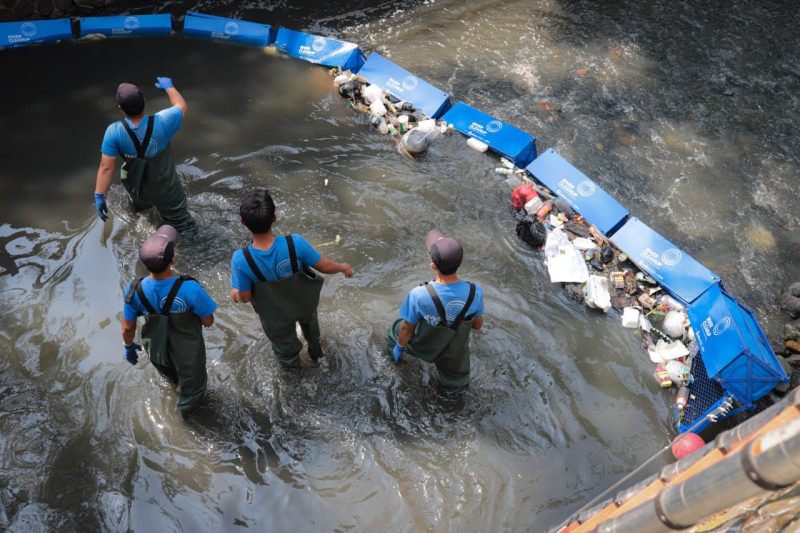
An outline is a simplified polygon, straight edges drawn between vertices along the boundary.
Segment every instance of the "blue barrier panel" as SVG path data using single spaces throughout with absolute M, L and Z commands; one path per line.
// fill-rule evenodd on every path
M 711 287 L 720 281 L 718 276 L 633 216 L 610 237 L 611 242 L 627 254 L 635 264 L 659 282 L 661 286 L 685 303 L 691 303 Z
M 485 143 L 494 151 L 499 153 L 512 160 L 518 167 L 523 168 L 529 163 L 536 158 L 535 138 L 528 134 L 512 126 L 461 102 L 457 102 L 442 118 L 453 125 L 455 129 L 468 136 L 476 138 Z
M 72 38 L 72 31 L 69 19 L 63 18 L 64 19 L 42 20 L 38 20 L 19 22 L 10 22 L 0 23 L 0 48 L 12 48 L 45 42 L 49 42 Z
M 79 18 L 80 30 L 80 38 L 89 35 L 103 35 L 107 37 L 127 37 L 169 35 L 172 30 L 172 17 L 168 14 L 159 14 L 155 15 L 120 16 L 102 17 L 83 17 Z
M 260 47 L 267 47 L 271 42 L 271 33 L 269 25 L 192 12 L 187 12 L 184 22 L 183 34 L 193 37 Z
M 740 304 L 716 284 L 688 306 L 687 311 L 707 374 L 746 407 L 750 407 L 754 402 L 767 394 L 780 382 L 788 382 L 788 378 L 751 311 Z
M 402 100 L 409 101 L 428 116 L 434 118 L 439 118 L 451 106 L 449 95 L 433 86 L 383 57 L 376 52 L 372 52 L 358 73 L 371 84 L 376 84 L 385 91 Z
M 275 42 L 276 48 L 289 56 L 317 64 L 330 67 L 339 67 L 356 73 L 364 63 L 364 54 L 356 44 L 288 29 L 279 28 Z
M 625 221 L 629 215 L 629 211 L 564 158 L 550 148 L 538 157 L 526 167 L 527 171 L 561 198 L 565 200 L 570 206 L 592 224 L 596 226 L 600 232 L 608 236 L 612 235 Z

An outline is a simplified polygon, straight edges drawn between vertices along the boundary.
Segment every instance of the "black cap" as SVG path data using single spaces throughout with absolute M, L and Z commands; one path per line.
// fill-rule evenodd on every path
M 463 256 L 463 247 L 453 238 L 448 236 L 437 230 L 432 230 L 427 235 L 425 241 L 425 245 L 433 262 L 441 274 L 454 274 L 462 262 Z
M 118 103 L 123 112 L 127 115 L 132 116 L 140 115 L 144 110 L 145 102 L 143 94 L 137 86 L 129 83 L 120 83 L 117 89 L 116 98 Z
M 157 273 L 163 272 L 171 262 L 174 256 L 174 250 L 178 235 L 177 230 L 173 227 L 169 225 L 163 225 L 157 229 L 155 233 L 146 239 L 142 244 L 139 251 L 139 256 L 141 261 L 150 272 Z

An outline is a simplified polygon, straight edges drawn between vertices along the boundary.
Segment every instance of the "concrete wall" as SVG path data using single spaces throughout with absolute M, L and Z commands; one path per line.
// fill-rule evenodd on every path
M 0 22 L 28 19 L 54 18 L 78 15 L 95 14 L 95 10 L 112 4 L 115 0 L 0 0 Z

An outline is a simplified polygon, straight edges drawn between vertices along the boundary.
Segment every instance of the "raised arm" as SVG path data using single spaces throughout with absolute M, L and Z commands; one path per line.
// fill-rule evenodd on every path
M 157 77 L 157 80 L 155 84 L 156 87 L 165 91 L 172 105 L 177 106 L 181 109 L 184 120 L 186 115 L 188 106 L 181 94 L 174 86 L 172 79 L 168 77 Z

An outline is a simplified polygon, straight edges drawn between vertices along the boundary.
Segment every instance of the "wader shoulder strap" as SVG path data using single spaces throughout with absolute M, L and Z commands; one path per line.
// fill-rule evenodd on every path
M 255 275 L 261 283 L 267 281 L 266 277 L 262 273 L 255 262 L 249 249 L 249 245 L 247 245 L 242 249 L 245 258 L 254 275 Z
M 432 284 L 426 282 L 425 286 L 439 314 L 439 324 L 445 326 L 447 325 L 446 316 L 446 312 L 444 307 L 439 297 Z
M 450 327 L 454 330 L 457 330 L 460 324 L 464 319 L 474 299 L 476 289 L 474 284 L 470 282 L 467 282 L 470 288 L 468 297 L 466 302 L 461 312 Z
M 299 270 L 297 260 L 296 251 L 291 233 L 285 237 L 287 244 L 290 260 L 292 270 L 292 274 L 296 274 Z
M 169 314 L 170 310 L 180 288 L 186 278 L 182 276 L 178 278 L 173 284 L 162 308 L 161 313 L 163 315 Z
M 147 299 L 143 291 L 142 286 L 142 282 L 143 278 L 140 277 L 135 280 L 136 285 L 135 286 L 136 293 L 137 293 L 142 304 L 147 310 L 149 314 L 158 314 L 158 312 L 150 303 Z
M 140 143 L 134 132 L 124 119 L 121 121 L 124 127 L 131 139 L 137 152 L 137 158 L 141 159 L 145 158 L 146 149 L 149 145 L 151 140 L 154 122 L 154 117 L 151 115 L 147 117 L 148 121 L 146 128 L 145 135 L 142 143 Z

